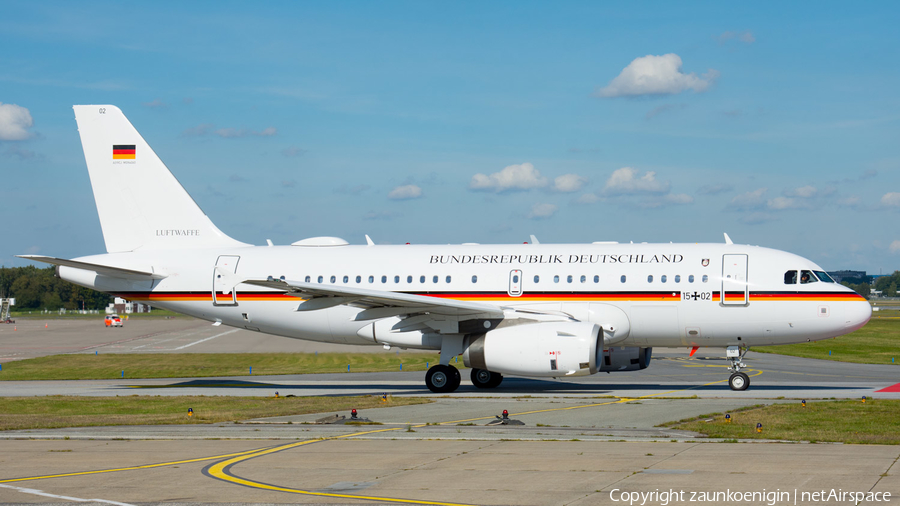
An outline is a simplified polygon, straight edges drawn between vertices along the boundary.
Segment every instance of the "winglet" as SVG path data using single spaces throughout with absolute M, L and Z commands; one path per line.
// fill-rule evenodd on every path
M 535 235 L 531 234 L 530 236 L 531 244 L 540 244 L 539 240 L 537 239 Z
M 365 236 L 368 247 L 369 246 L 375 245 L 375 244 L 370 237 L 366 234 Z
M 724 233 L 725 243 L 728 245 L 732 245 L 733 243 L 733 242 L 727 233 Z

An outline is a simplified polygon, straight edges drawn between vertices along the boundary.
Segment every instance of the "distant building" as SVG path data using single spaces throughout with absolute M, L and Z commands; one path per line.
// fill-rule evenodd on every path
M 140 303 L 134 303 L 118 297 L 116 297 L 114 303 L 111 303 L 106 309 L 106 314 L 111 314 L 116 313 L 121 314 L 144 313 L 149 313 L 151 309 L 151 306 Z
M 840 283 L 846 280 L 856 283 L 869 282 L 869 276 L 867 276 L 866 271 L 841 270 L 839 271 L 831 271 L 827 273 L 837 282 Z

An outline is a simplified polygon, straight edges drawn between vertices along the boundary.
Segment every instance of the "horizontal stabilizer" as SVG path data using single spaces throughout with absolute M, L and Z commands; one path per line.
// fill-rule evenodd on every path
M 37 255 L 17 255 L 17 257 L 29 260 L 37 261 L 60 266 L 64 266 L 96 272 L 104 276 L 130 280 L 154 280 L 163 279 L 167 276 L 158 273 L 136 270 L 64 259 Z

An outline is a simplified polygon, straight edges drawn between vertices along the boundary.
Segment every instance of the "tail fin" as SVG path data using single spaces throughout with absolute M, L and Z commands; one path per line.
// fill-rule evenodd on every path
M 111 253 L 139 250 L 224 247 L 247 246 L 222 233 L 203 212 L 128 120 L 119 108 L 111 105 L 75 105 L 74 109 L 107 250 Z

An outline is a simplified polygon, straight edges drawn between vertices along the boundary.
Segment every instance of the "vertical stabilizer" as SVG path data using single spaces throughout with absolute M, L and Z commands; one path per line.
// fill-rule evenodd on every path
M 107 250 L 111 253 L 137 250 L 230 247 L 247 245 L 228 237 L 211 222 L 124 115 L 120 109 L 111 105 L 75 105 L 74 109 Z

